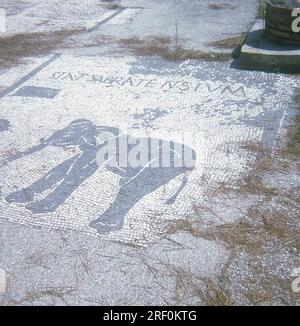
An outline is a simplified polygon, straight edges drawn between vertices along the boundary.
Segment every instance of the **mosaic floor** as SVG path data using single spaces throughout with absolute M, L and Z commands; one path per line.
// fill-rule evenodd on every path
M 210 190 L 224 182 L 232 185 L 242 177 L 254 161 L 247 144 L 257 143 L 274 144 L 281 130 L 295 85 L 282 75 L 233 70 L 223 64 L 187 61 L 181 64 L 146 58 L 141 59 L 129 57 L 116 59 L 105 57 L 65 55 L 53 56 L 0 94 L 0 218 L 35 227 L 77 230 L 109 240 L 144 246 L 156 241 L 168 228 L 169 222 L 193 214 L 194 205 L 200 202 Z M 99 130 L 114 130 L 133 137 L 144 137 L 180 143 L 194 149 L 197 158 L 195 168 L 189 174 L 185 184 L 185 173 L 178 173 L 173 169 L 150 168 L 135 175 L 133 182 L 129 182 L 132 171 L 128 168 L 119 172 L 104 165 L 99 166 L 95 164 L 96 151 L 87 145 L 86 137 L 96 137 Z M 119 228 L 109 228 L 103 233 L 93 226 L 93 221 L 101 220 L 104 226 L 116 214 Z

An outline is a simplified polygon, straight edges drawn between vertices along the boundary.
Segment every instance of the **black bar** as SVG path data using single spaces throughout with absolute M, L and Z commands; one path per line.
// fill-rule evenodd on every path
M 120 322 L 130 325 L 136 324 L 141 322 L 145 323 L 164 322 L 190 322 L 205 325 L 213 323 L 226 323 L 240 325 L 251 322 L 253 326 L 262 321 L 262 318 L 267 318 L 269 322 L 274 319 L 278 322 L 281 320 L 285 322 L 292 319 L 292 314 L 296 312 L 288 307 L 123 307 L 34 307 L 0 307 L 0 316 L 10 322 L 36 322 L 40 323 L 45 322 L 94 322 L 101 324 L 113 321 Z

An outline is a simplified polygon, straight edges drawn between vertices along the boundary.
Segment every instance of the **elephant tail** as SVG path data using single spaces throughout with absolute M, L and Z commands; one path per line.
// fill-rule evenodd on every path
M 187 184 L 188 180 L 188 175 L 187 173 L 183 175 L 182 181 L 180 185 L 175 194 L 166 201 L 166 204 L 169 205 L 170 205 L 174 204 L 179 195 L 180 194 Z

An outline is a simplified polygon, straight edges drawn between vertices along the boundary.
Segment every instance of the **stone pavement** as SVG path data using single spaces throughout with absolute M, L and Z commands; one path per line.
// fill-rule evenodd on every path
M 237 70 L 230 67 L 230 62 L 208 62 L 189 60 L 182 62 L 172 62 L 156 57 L 141 57 L 128 54 L 113 56 L 105 55 L 106 47 L 84 47 L 71 50 L 57 51 L 31 60 L 31 64 L 4 71 L 1 76 L 0 107 L 0 214 L 1 236 L 0 265 L 8 274 L 9 297 L 4 304 L 177 304 L 173 289 L 176 285 L 176 276 L 170 274 L 170 267 L 207 276 L 217 274 L 227 259 L 227 252 L 221 245 L 207 240 L 197 239 L 186 233 L 169 234 L 170 225 L 179 220 L 195 217 L 195 208 L 205 202 L 212 191 L 222 184 L 235 185 L 243 178 L 256 159 L 247 144 L 275 145 L 289 116 L 293 93 L 297 85 L 295 79 L 284 75 Z M 134 174 L 130 168 L 125 169 L 96 164 L 97 135 L 102 131 L 110 131 L 117 137 L 121 134 L 183 144 L 194 150 L 197 158 L 195 168 L 189 171 L 187 180 L 184 172 L 161 168 L 143 169 Z M 221 30 L 210 36 L 204 30 L 200 35 L 190 29 L 191 6 L 184 11 L 181 2 L 173 1 L 178 5 L 168 9 L 170 22 L 157 18 L 158 12 L 169 6 L 166 2 L 151 1 L 153 11 L 147 1 L 124 1 L 121 5 L 130 6 L 130 10 L 113 9 L 114 14 L 103 9 L 101 19 L 94 17 L 85 21 L 92 37 L 110 34 L 116 36 L 123 31 L 122 37 L 146 37 L 149 30 L 156 34 L 158 30 L 170 36 L 175 30 L 169 27 L 176 23 L 175 10 L 181 20 L 181 37 L 188 38 L 186 32 L 191 32 L 187 47 L 207 47 L 206 43 L 220 38 Z M 227 16 L 228 30 L 241 30 L 251 23 L 256 7 L 256 1 L 252 1 L 247 22 L 240 17 L 234 26 Z M 74 39 L 84 45 L 90 35 L 84 35 Z M 185 298 L 181 303 L 200 303 L 194 298 Z M 226 7 L 221 10 L 230 16 L 235 7 Z M 159 270 L 165 276 L 158 278 L 150 270 Z M 201 13 L 209 10 L 209 1 L 205 1 Z M 100 220 L 103 228 L 97 228 L 93 222 Z M 210 19 L 220 12 L 212 9 Z M 240 6 L 242 1 L 232 1 L 234 6 Z M 211 19 L 205 28 L 212 30 Z M 150 29 L 148 21 L 154 22 Z

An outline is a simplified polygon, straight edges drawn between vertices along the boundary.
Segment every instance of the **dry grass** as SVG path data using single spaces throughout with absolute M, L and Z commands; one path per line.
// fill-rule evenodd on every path
M 215 279 L 209 278 L 202 278 L 202 284 L 197 286 L 195 290 L 197 295 L 201 300 L 202 303 L 207 306 L 231 306 L 235 305 L 235 303 L 229 290 L 227 289 L 225 284 L 217 281 Z
M 249 211 L 249 218 L 255 219 L 259 219 L 265 232 L 266 236 L 279 240 L 284 246 L 293 248 L 297 246 L 300 250 L 299 244 L 300 236 L 300 230 L 297 219 L 293 218 L 289 212 L 281 210 L 282 211 L 260 211 L 258 209 Z
M 300 114 L 296 114 L 294 118 L 294 122 L 288 131 L 288 141 L 285 153 L 291 155 L 294 159 L 299 159 L 300 153 Z M 300 111 L 300 95 L 295 96 L 295 102 L 297 106 L 299 111 Z
M 276 195 L 277 191 L 274 189 L 265 185 L 261 177 L 266 173 L 273 173 L 278 170 L 278 167 L 274 164 L 274 160 L 272 156 L 271 150 L 263 146 L 260 142 L 252 141 L 247 141 L 240 144 L 242 148 L 243 148 L 252 155 L 254 156 L 255 160 L 253 165 L 248 173 L 239 184 L 236 190 L 240 193 L 261 195 L 269 197 L 269 198 Z M 227 189 L 223 185 L 222 190 Z M 234 191 L 232 188 L 228 191 Z
M 232 9 L 234 9 L 238 7 L 238 5 L 236 5 L 228 3 L 212 3 L 208 5 L 209 8 L 215 10 Z
M 173 224 L 168 230 L 168 234 L 173 234 L 179 232 L 186 232 L 190 234 L 195 237 L 200 238 L 207 240 L 219 242 L 229 250 L 234 251 L 242 250 L 248 253 L 254 255 L 263 253 L 264 241 L 266 239 L 261 239 L 261 233 L 265 231 L 257 227 L 250 223 L 248 220 L 245 219 L 235 223 L 229 223 L 214 227 L 210 227 L 205 229 L 205 230 L 198 227 L 198 225 L 191 222 L 187 220 L 181 220 Z
M 226 283 L 216 280 L 210 277 L 201 277 L 183 269 L 171 267 L 170 265 L 169 270 L 169 275 L 173 276 L 175 280 L 174 299 L 179 305 L 185 297 L 195 297 L 200 299 L 200 305 L 211 306 L 231 306 L 235 304 L 232 298 L 230 291 L 226 287 Z
M 238 251 L 242 250 L 246 252 L 251 255 L 258 255 L 263 253 L 264 247 L 264 240 L 265 240 L 263 236 L 264 230 L 250 223 L 246 218 L 236 223 L 230 223 L 219 226 L 214 229 L 207 230 L 207 235 L 211 238 L 217 241 L 221 241 L 226 246 L 228 250 L 234 251 Z
M 242 249 L 252 256 L 258 256 L 265 252 L 265 245 L 271 241 L 280 242 L 283 247 L 294 248 L 297 244 L 297 242 L 300 237 L 300 230 L 297 225 L 297 221 L 290 215 L 288 211 L 282 210 L 263 210 L 254 206 L 249 209 L 247 216 L 238 222 L 217 227 L 216 234 L 216 238 L 226 243 L 228 248 L 232 250 L 238 251 Z
M 287 148 L 288 152 L 294 156 L 299 157 L 300 153 L 300 114 L 297 114 L 294 119 L 294 125 L 289 129 L 288 133 L 288 137 L 289 139 Z
M 231 55 L 220 53 L 208 53 L 201 51 L 197 50 L 187 49 L 180 45 L 178 40 L 173 43 L 172 39 L 165 37 L 150 37 L 146 39 L 134 38 L 121 39 L 119 42 L 121 48 L 139 56 L 158 56 L 171 61 L 182 61 L 190 59 L 194 60 L 213 61 L 225 61 L 229 59 Z
M 122 8 L 122 4 L 121 6 L 120 1 L 116 0 L 117 1 L 111 0 L 106 0 L 104 3 L 104 1 L 99 4 L 99 6 L 100 6 L 108 10 L 116 10 Z
M 209 46 L 211 46 L 222 49 L 234 49 L 241 45 L 243 42 L 245 37 L 245 33 L 241 35 L 237 36 L 220 40 L 208 43 Z
M 82 32 L 82 30 L 70 30 L 66 31 L 60 31 L 45 33 L 20 34 L 12 36 L 6 37 L 0 37 L 0 69 L 7 68 L 13 65 L 19 64 L 25 58 L 30 56 L 34 56 L 46 54 L 52 51 L 58 47 L 63 45 L 66 39 L 71 36 Z
M 87 249 L 83 248 L 78 248 L 80 249 L 72 249 L 71 252 L 73 257 L 74 255 L 75 259 L 74 266 L 77 271 L 82 270 L 82 272 L 86 274 L 90 274 L 92 270 L 92 266 L 91 268 L 92 262 L 92 258 L 89 251 Z
M 29 269 L 39 267 L 47 268 L 46 266 L 46 262 L 49 258 L 51 255 L 52 254 L 48 254 L 43 251 L 36 251 L 29 256 L 25 258 L 26 264 L 27 265 L 26 268 Z
M 24 303 L 29 302 L 32 304 L 37 301 L 45 297 L 50 297 L 54 305 L 58 301 L 56 300 L 61 300 L 64 304 L 68 305 L 67 300 L 66 302 L 65 296 L 72 295 L 78 289 L 75 287 L 66 288 L 64 287 L 47 287 L 49 288 L 40 289 L 36 290 L 34 289 L 26 294 L 22 299 L 20 303 Z
M 261 155 L 259 156 L 264 155 L 270 153 L 270 150 L 269 150 L 262 146 L 261 142 L 260 142 L 253 140 L 248 140 L 250 141 L 246 141 L 240 142 L 240 145 L 246 150 L 251 153 L 254 153 L 256 156 Z
M 109 10 L 116 10 L 122 8 L 122 6 L 120 4 L 116 3 L 109 3 L 101 5 L 106 9 Z
M 235 189 L 240 193 L 249 194 L 254 194 L 267 197 L 270 199 L 277 194 L 277 190 L 271 187 L 265 185 L 263 181 L 261 176 L 254 171 L 250 173 L 250 174 L 246 176 L 240 185 L 239 189 Z M 269 158 L 266 158 L 262 161 L 261 166 L 268 166 L 269 162 Z M 260 167 L 258 167 L 257 170 L 258 172 Z M 271 171 L 273 170 L 269 170 L 267 171 Z
M 25 295 L 21 299 L 17 300 L 13 298 L 6 295 L 4 296 L 1 304 L 7 306 L 32 305 L 36 304 L 39 300 L 44 299 L 50 299 L 52 305 L 60 305 L 62 301 L 63 304 L 68 305 L 66 298 L 66 296 L 74 295 L 78 288 L 76 287 L 58 287 L 52 286 L 54 287 L 49 287 L 34 289 L 27 291 Z
M 277 162 L 269 150 L 262 147 L 259 143 L 248 142 L 241 145 L 256 156 L 256 164 L 237 189 L 222 186 L 222 195 L 230 197 L 232 192 L 249 196 L 257 196 L 262 199 L 251 206 L 244 217 L 235 222 L 214 226 L 208 226 L 204 228 L 200 221 L 204 210 L 194 207 L 197 218 L 193 220 L 187 219 L 174 222 L 169 229 L 169 233 L 186 232 L 197 238 L 218 242 L 228 250 L 230 257 L 220 277 L 211 279 L 204 283 L 187 280 L 187 276 L 183 278 L 185 286 L 196 289 L 201 302 L 206 305 L 233 305 L 236 293 L 243 300 L 242 305 L 246 302 L 253 305 L 264 305 L 281 304 L 288 305 L 297 300 L 296 295 L 291 292 L 291 278 L 282 276 L 271 269 L 268 264 L 263 263 L 264 258 L 273 255 L 270 251 L 270 246 L 278 249 L 274 251 L 291 252 L 295 253 L 300 250 L 300 231 L 298 217 L 295 212 L 299 209 L 299 199 L 296 193 L 289 191 L 284 193 L 279 189 L 275 189 L 268 187 L 264 184 L 262 176 L 266 173 L 277 171 Z M 228 275 L 230 268 L 238 261 L 241 253 L 246 254 L 251 263 L 248 267 L 252 275 L 245 278 L 237 279 L 235 284 L 230 283 Z M 283 203 L 276 209 L 271 207 L 267 208 L 264 204 L 269 200 Z M 228 289 L 232 289 L 235 293 L 231 293 Z M 209 207 L 212 212 L 214 207 Z M 183 284 L 182 279 L 178 284 Z
M 186 232 L 197 238 L 204 238 L 205 234 L 202 229 L 198 227 L 198 225 L 187 219 L 181 219 L 183 220 L 179 220 L 172 223 L 170 225 L 167 232 L 168 235 L 175 234 L 178 232 Z
M 291 280 L 287 278 L 279 277 L 269 272 L 270 271 L 260 264 L 256 264 L 250 267 L 252 272 L 252 276 L 245 279 L 243 283 L 245 290 L 245 297 L 250 301 L 252 305 L 276 305 L 279 301 L 281 304 L 288 305 L 293 301 L 293 295 L 291 292 Z
M 247 216 L 237 222 L 229 223 L 204 229 L 199 228 L 199 225 L 187 220 L 181 220 L 174 223 L 168 230 L 168 234 L 173 234 L 177 232 L 186 232 L 195 237 L 218 242 L 225 246 L 228 251 L 235 252 L 243 251 L 252 256 L 258 256 L 265 253 L 265 245 L 272 240 L 280 240 L 285 246 L 294 247 L 300 234 L 299 230 L 286 212 L 282 211 L 259 211 L 256 207 L 252 207 L 248 212 Z
M 262 175 L 267 172 L 268 173 L 276 171 L 276 167 L 269 151 L 255 143 L 245 143 L 246 148 L 250 151 L 254 151 L 258 157 L 255 165 L 236 189 L 222 186 L 221 191 L 228 195 L 233 192 L 250 196 L 255 195 L 263 198 L 264 202 L 273 200 L 275 197 L 286 205 L 285 209 L 271 210 L 260 209 L 258 205 L 249 208 L 247 216 L 237 222 L 226 224 L 209 229 L 204 232 L 194 228 L 191 222 L 186 222 L 182 225 L 178 224 L 177 227 L 189 232 L 195 236 L 199 236 L 205 238 L 218 241 L 225 243 L 228 249 L 236 251 L 243 250 L 252 255 L 258 255 L 264 252 L 266 243 L 271 240 L 280 241 L 283 246 L 292 247 L 297 247 L 297 239 L 300 239 L 300 231 L 297 222 L 291 213 L 291 208 L 296 208 L 299 201 L 297 194 L 283 194 L 277 189 L 266 186 L 263 181 Z
M 174 223 L 169 232 L 175 233 L 181 231 L 188 232 L 194 236 L 204 239 L 218 242 L 227 248 L 230 254 L 227 264 L 224 267 L 220 277 L 203 278 L 181 271 L 177 271 L 176 280 L 175 296 L 178 301 L 187 293 L 191 293 L 199 298 L 202 304 L 211 306 L 214 305 L 221 306 L 234 305 L 235 301 L 234 296 L 229 289 L 239 292 L 239 298 L 243 298 L 253 305 L 276 304 L 280 302 L 284 304 L 290 304 L 293 300 L 293 294 L 291 291 L 291 279 L 279 276 L 260 260 L 270 254 L 267 246 L 272 243 L 275 247 L 292 250 L 296 247 L 299 249 L 300 230 L 297 223 L 297 218 L 292 218 L 288 212 L 284 211 L 261 210 L 256 207 L 252 207 L 244 218 L 237 222 L 222 225 L 201 230 L 198 225 L 186 220 Z M 236 284 L 232 284 L 229 280 L 230 269 L 233 264 L 234 260 L 240 259 L 239 254 L 243 252 L 250 258 L 250 263 L 249 267 L 251 274 L 249 277 L 235 280 Z
M 214 190 L 213 195 L 224 194 L 228 194 L 234 192 L 241 194 L 253 194 L 270 197 L 278 195 L 278 192 L 274 189 L 265 185 L 262 176 L 266 173 L 273 173 L 277 171 L 282 168 L 282 163 L 280 167 L 276 165 L 272 156 L 271 150 L 263 146 L 260 142 L 254 141 L 244 141 L 237 144 L 245 150 L 253 157 L 254 161 L 252 166 L 248 173 L 234 188 L 225 184 L 221 183 L 218 188 Z M 229 142 L 228 145 L 232 145 Z

